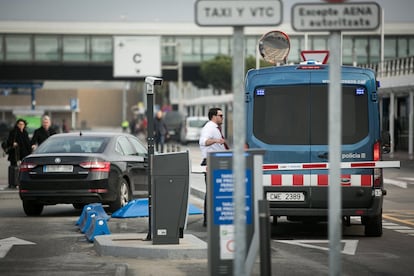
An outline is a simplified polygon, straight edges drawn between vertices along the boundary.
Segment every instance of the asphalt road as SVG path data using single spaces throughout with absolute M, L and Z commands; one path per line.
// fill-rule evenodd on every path
M 84 236 L 75 225 L 81 213 L 69 205 L 47 206 L 41 217 L 25 217 L 16 191 L 2 191 L 1 193 L 0 208 L 0 275 L 158 275 L 208 275 L 208 260 L 190 258 L 183 260 L 155 259 L 151 260 L 108 256 L 99 256 L 94 249 L 93 243 L 88 242 Z M 385 184 L 388 193 L 385 198 L 383 223 L 385 232 L 381 238 L 369 238 L 364 236 L 362 227 L 357 219 L 352 219 L 352 226 L 343 228 L 341 259 L 342 275 L 411 275 L 414 270 L 414 205 L 414 162 L 404 159 L 402 169 L 388 169 L 384 170 Z M 271 244 L 271 263 L 272 275 L 329 275 L 328 259 L 329 255 L 328 232 L 326 223 L 313 224 L 293 223 L 282 218 L 272 230 Z M 148 218 L 137 219 L 110 219 L 109 224 L 112 233 L 146 233 L 148 229 Z M 189 217 L 186 234 L 192 234 L 207 242 L 207 229 L 202 226 L 202 215 L 194 215 Z M 205 185 L 201 174 L 191 174 L 190 185 L 201 191 Z M 196 166 L 200 159 L 197 145 L 180 148 L 190 152 L 192 163 Z M 4 184 L 7 177 L 7 161 L 0 157 L 0 183 Z M 192 196 L 190 202 L 201 208 L 203 202 L 196 196 Z M 257 261 L 254 266 L 252 275 L 260 275 L 260 265 Z

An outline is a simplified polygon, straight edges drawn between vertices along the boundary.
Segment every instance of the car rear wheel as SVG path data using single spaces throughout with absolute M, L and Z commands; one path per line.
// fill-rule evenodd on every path
M 382 211 L 379 215 L 367 217 L 364 217 L 362 220 L 365 225 L 365 234 L 366 236 L 377 237 L 382 236 L 383 229 L 382 228 Z
M 35 201 L 29 200 L 23 200 L 23 207 L 24 211 L 27 216 L 38 216 L 42 213 L 44 206 L 44 205 L 39 203 Z
M 126 205 L 130 200 L 131 198 L 131 194 L 129 189 L 128 184 L 125 179 L 121 179 L 119 183 L 118 188 L 116 199 L 115 201 L 109 204 L 109 211 L 114 212 L 119 209 Z

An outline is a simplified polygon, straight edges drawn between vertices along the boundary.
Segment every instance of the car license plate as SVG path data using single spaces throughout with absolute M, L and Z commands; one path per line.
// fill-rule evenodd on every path
M 305 199 L 304 193 L 302 192 L 267 192 L 266 197 L 268 201 L 304 201 Z
M 44 165 L 43 171 L 47 173 L 56 172 L 73 172 L 73 166 L 71 165 L 46 165 L 45 167 Z

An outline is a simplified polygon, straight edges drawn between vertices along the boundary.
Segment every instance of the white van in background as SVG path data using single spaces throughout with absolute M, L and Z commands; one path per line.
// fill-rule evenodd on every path
M 208 117 L 202 116 L 189 116 L 191 117 L 186 117 L 185 122 L 181 130 L 181 142 L 182 144 L 186 144 L 190 142 L 198 142 L 200 135 L 201 130 L 204 125 L 208 122 Z

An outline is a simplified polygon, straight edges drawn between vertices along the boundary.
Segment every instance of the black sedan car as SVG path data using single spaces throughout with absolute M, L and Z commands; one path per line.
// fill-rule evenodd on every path
M 148 188 L 147 162 L 147 149 L 137 137 L 125 133 L 79 132 L 57 134 L 50 137 L 35 150 L 35 152 L 23 159 L 20 168 L 20 181 L 19 192 L 23 205 L 24 212 L 29 216 L 36 216 L 42 213 L 44 205 L 65 204 L 73 204 L 74 208 L 81 209 L 85 205 L 91 203 L 101 203 L 109 206 L 109 211 L 113 212 L 127 204 L 132 198 L 132 194 L 146 193 Z

